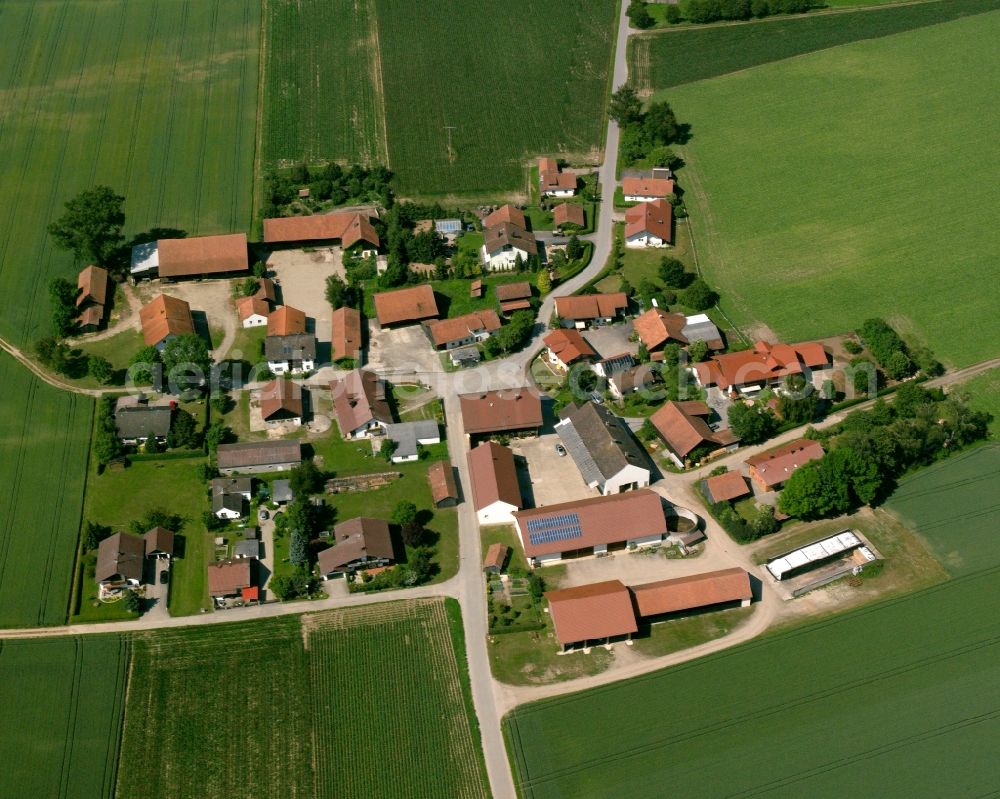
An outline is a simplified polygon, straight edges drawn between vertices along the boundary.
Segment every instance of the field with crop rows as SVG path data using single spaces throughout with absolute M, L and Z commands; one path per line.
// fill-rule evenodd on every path
M 691 124 L 693 139 L 681 152 L 687 164 L 681 174 L 703 271 L 722 296 L 722 306 L 737 324 L 756 334 L 772 334 L 793 341 L 848 332 L 870 316 L 885 316 L 908 340 L 929 346 L 949 366 L 964 366 L 995 355 L 1000 333 L 1000 267 L 995 256 L 1000 247 L 996 195 L 983 175 L 1000 173 L 1000 151 L 983 123 L 983 109 L 992 108 L 1000 91 L 1000 64 L 994 54 L 1000 34 L 999 10 L 866 42 L 860 42 L 672 89 L 669 98 L 679 118 Z
M 609 67 L 615 32 L 615 0 L 564 0 L 557 4 L 528 0 L 471 7 L 460 0 L 428 0 L 419 4 L 397 0 L 365 0 L 359 13 L 354 2 L 267 0 L 264 161 L 279 164 L 301 159 L 384 160 L 379 148 L 380 136 L 387 139 L 388 165 L 397 174 L 400 191 L 407 194 L 462 194 L 520 190 L 525 186 L 525 165 L 538 154 L 558 154 L 594 162 L 604 144 Z
M 828 798 L 856 795 L 890 799 L 920 796 L 988 796 L 997 788 L 997 769 L 992 745 L 1000 734 L 1000 594 L 996 590 L 999 571 L 994 567 L 913 594 L 782 634 L 770 636 L 707 658 L 626 682 L 519 708 L 505 722 L 522 796 L 528 799 L 606 797 L 611 785 L 615 796 L 651 797 L 669 794 L 687 797 L 756 796 Z
M 1000 8 L 1000 0 L 936 0 L 928 3 L 909 3 L 887 8 L 846 13 L 772 17 L 746 24 L 699 27 L 655 31 L 629 38 L 630 81 L 643 92 L 661 92 L 672 87 L 859 40 L 876 38 L 957 18 Z M 872 0 L 838 2 L 828 4 L 873 5 Z
M 260 24 L 259 3 L 236 0 L 109 0 L 97 4 L 88 0 L 9 0 L 0 6 L 5 45 L 0 51 L 0 181 L 7 197 L 0 220 L 0 334 L 24 344 L 50 332 L 47 280 L 56 275 L 74 276 L 72 256 L 52 248 L 45 227 L 62 212 L 62 204 L 83 189 L 102 182 L 126 195 L 126 235 L 157 227 L 177 228 L 195 234 L 248 230 L 251 214 Z
M 61 799 L 109 799 L 114 795 L 115 775 L 127 670 L 128 648 L 124 639 L 116 636 L 89 636 L 5 641 L 0 648 L 0 756 L 4 765 L 0 773 L 0 795 L 7 797 L 49 797 Z
M 4 488 L 4 508 L 0 516 L 0 627 L 65 624 L 77 543 L 94 405 L 90 398 L 60 391 L 43 383 L 5 353 L 0 354 L 0 483 Z

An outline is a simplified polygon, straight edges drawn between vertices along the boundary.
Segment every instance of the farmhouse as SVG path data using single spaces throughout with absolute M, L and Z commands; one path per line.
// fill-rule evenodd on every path
M 802 375 L 812 379 L 814 383 L 821 382 L 830 366 L 830 356 L 820 342 L 806 342 L 792 345 L 772 344 L 758 340 L 751 350 L 714 355 L 709 361 L 694 364 L 693 371 L 698 385 L 704 387 L 717 386 L 721 389 L 753 394 L 767 386 L 779 386 L 788 375 Z
M 486 573 L 491 574 L 501 574 L 510 554 L 510 548 L 503 544 L 496 542 L 490 545 L 484 558 L 483 568 Z
M 738 471 L 729 471 L 723 474 L 708 478 L 704 482 L 705 493 L 711 503 L 727 502 L 748 496 L 752 494 L 745 477 Z
M 656 373 L 649 364 L 640 364 L 626 369 L 613 372 L 608 380 L 608 389 L 615 400 L 622 400 L 626 395 L 642 391 L 655 385 L 657 378 Z
M 210 490 L 212 501 L 212 512 L 218 519 L 232 520 L 241 518 L 246 515 L 246 503 L 250 500 L 252 482 L 251 478 L 215 478 L 210 483 Z
M 261 415 L 264 422 L 270 426 L 289 424 L 299 426 L 302 422 L 304 403 L 304 387 L 287 378 L 278 378 L 265 384 L 259 392 L 259 403 Z
M 531 256 L 538 256 L 538 245 L 533 233 L 524 228 L 509 222 L 505 222 L 484 229 L 484 243 L 482 249 L 482 260 L 489 271 L 509 271 L 515 268 L 518 262 L 526 264 Z
M 459 347 L 484 341 L 501 328 L 501 322 L 496 312 L 490 309 L 484 309 L 453 318 L 424 323 L 424 328 L 431 342 L 436 349 L 450 350 Z
M 628 299 L 624 292 L 580 295 L 557 297 L 555 301 L 555 310 L 564 327 L 586 328 L 588 324 L 603 325 L 612 323 L 628 306 Z
M 168 398 L 161 398 L 151 403 L 144 395 L 127 395 L 117 398 L 115 409 L 115 420 L 118 437 L 123 443 L 131 445 L 142 443 L 152 438 L 162 443 L 166 440 L 170 432 L 173 408 L 173 402 Z
M 357 247 L 363 250 L 378 250 L 381 241 L 366 212 L 336 212 L 335 213 L 265 219 L 263 223 L 264 242 L 268 244 L 297 245 L 339 242 L 344 250 Z
M 526 387 L 502 391 L 492 391 L 460 395 L 459 399 L 465 431 L 470 437 L 504 433 L 537 433 L 543 422 L 543 417 L 540 396 L 534 389 Z
M 294 440 L 289 441 L 276 440 L 220 445 L 217 452 L 217 465 L 223 476 L 237 473 L 252 474 L 270 472 L 288 471 L 302 462 L 301 443 Z
M 103 596 L 127 589 L 138 587 L 142 584 L 145 553 L 145 542 L 142 537 L 120 532 L 108 537 L 99 543 L 95 572 L 95 579 L 100 587 L 100 594 Z
M 586 224 L 585 213 L 583 206 L 578 203 L 562 203 L 554 208 L 552 212 L 554 226 L 559 229 L 580 229 L 584 228 Z
M 680 402 L 668 401 L 649 418 L 651 422 L 667 446 L 667 453 L 679 468 L 684 468 L 686 459 L 695 451 L 710 451 L 723 447 L 732 447 L 738 440 L 730 429 L 714 430 L 706 423 L 712 412 L 708 405 L 701 401 L 684 401 Z
M 612 638 L 629 637 L 638 631 L 631 595 L 625 585 L 617 579 L 545 593 L 557 638 L 564 650 L 580 645 L 586 646 L 588 642 L 609 642 Z
M 357 308 L 343 307 L 333 311 L 331 326 L 331 359 L 335 362 L 347 358 L 359 361 L 363 343 L 363 337 L 361 315 Z
M 515 512 L 513 516 L 525 554 L 533 566 L 544 565 L 566 558 L 605 553 L 611 550 L 659 544 L 668 533 L 667 523 L 659 495 L 647 488 L 618 494 L 591 498 Z
M 368 517 L 357 517 L 338 524 L 333 530 L 335 545 L 319 553 L 317 560 L 320 575 L 326 580 L 351 574 L 357 569 L 385 566 L 391 564 L 395 558 L 393 543 L 389 525 L 385 520 Z
M 502 224 L 509 223 L 514 225 L 523 229 L 527 229 L 527 221 L 525 215 L 521 210 L 510 204 L 506 204 L 486 216 L 482 221 L 483 230 Z
M 549 197 L 568 197 L 576 194 L 577 180 L 575 173 L 568 171 L 561 171 L 556 160 L 552 158 L 544 157 L 539 159 L 538 167 L 539 175 L 539 188 L 542 195 Z
M 433 418 L 406 422 L 389 424 L 385 426 L 386 437 L 394 443 L 395 447 L 391 459 L 392 463 L 413 462 L 419 459 L 419 446 L 425 446 L 440 443 L 440 431 L 437 423 Z
M 459 497 L 451 463 L 446 461 L 437 461 L 428 467 L 428 479 L 430 486 L 433 504 L 436 508 L 451 507 L 457 504 Z
M 144 535 L 145 554 L 147 558 L 171 560 L 174 554 L 174 542 L 175 537 L 173 532 L 162 527 L 154 527 L 147 531 Z
M 216 601 L 231 597 L 243 596 L 245 592 L 253 587 L 252 561 L 248 559 L 227 560 L 208 563 L 207 570 L 208 592 Z
M 761 491 L 766 492 L 777 490 L 782 486 L 796 469 L 809 462 L 823 458 L 824 450 L 819 442 L 807 439 L 798 439 L 766 452 L 749 458 L 745 461 L 751 479 Z
M 508 523 L 513 520 L 512 513 L 524 506 L 521 494 L 513 455 L 510 449 L 491 441 L 481 443 L 469 452 L 468 457 L 473 503 L 480 525 Z
M 334 402 L 334 409 L 342 436 L 349 439 L 366 437 L 383 432 L 392 421 L 391 410 L 387 401 L 384 382 L 372 371 L 356 369 L 348 373 L 344 378 L 331 382 L 330 387 Z
M 575 463 L 585 483 L 605 496 L 648 486 L 650 479 L 649 465 L 644 451 L 622 420 L 603 407 L 592 402 L 587 402 L 578 407 L 571 404 L 560 413 L 561 421 L 555 425 L 555 429 L 567 451 Z
M 169 341 L 180 336 L 194 334 L 195 328 L 189 304 L 185 301 L 165 294 L 160 294 L 140 310 L 140 320 L 145 344 L 162 350 Z
M 547 348 L 546 353 L 548 361 L 562 371 L 567 371 L 574 363 L 594 358 L 597 354 L 576 329 L 559 328 L 546 335 L 543 340 Z
M 162 279 L 177 279 L 228 276 L 249 270 L 247 238 L 244 233 L 176 239 L 161 239 L 156 243 L 158 276 Z
M 658 248 L 667 246 L 672 242 L 673 232 L 672 206 L 665 200 L 655 200 L 651 202 L 644 202 L 626 210 L 625 217 L 625 243 L 627 247 L 638 248 Z
M 376 293 L 373 299 L 377 320 L 381 328 L 414 323 L 432 318 L 437 318 L 439 314 L 432 287 L 428 284 L 421 285 L 384 292 Z
M 738 604 L 743 607 L 750 605 L 753 596 L 748 572 L 737 567 L 653 582 L 630 587 L 638 615 L 646 620 L 687 611 Z
M 513 283 L 503 284 L 495 287 L 495 292 L 502 313 L 509 314 L 517 310 L 525 310 L 531 308 L 530 300 L 532 295 L 531 286 L 526 280 Z
M 75 300 L 76 307 L 79 313 L 77 323 L 83 332 L 88 332 L 96 330 L 101 327 L 106 316 L 109 302 L 109 291 L 110 281 L 108 272 L 104 269 L 93 264 L 83 269 L 78 276 L 78 293 Z
M 670 342 L 685 346 L 695 341 L 704 341 L 710 350 L 722 350 L 724 346 L 721 335 L 718 329 L 705 313 L 688 317 L 679 313 L 670 313 L 657 306 L 634 318 L 634 328 L 636 333 L 654 359 L 661 358 L 663 347 Z
M 304 312 L 289 306 L 282 305 L 269 314 L 267 322 L 267 336 L 288 336 L 306 333 L 306 317 Z
M 268 324 L 270 309 L 268 302 L 254 295 L 239 299 L 236 304 L 239 319 L 243 328 L 252 328 L 264 326 Z
M 266 336 L 264 344 L 264 354 L 270 371 L 274 374 L 278 375 L 290 372 L 310 372 L 315 368 L 317 341 L 314 335 L 305 333 L 277 336 Z
M 642 177 L 623 177 L 622 188 L 625 202 L 632 203 L 652 202 L 658 200 L 664 200 L 675 193 L 674 180 L 666 178 Z

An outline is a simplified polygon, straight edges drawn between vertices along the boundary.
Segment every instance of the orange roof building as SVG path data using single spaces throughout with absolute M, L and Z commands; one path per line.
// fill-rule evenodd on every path
M 250 559 L 239 559 L 231 561 L 220 561 L 209 563 L 207 567 L 208 577 L 208 590 L 211 597 L 220 598 L 241 596 L 243 590 L 252 586 L 253 582 L 251 565 L 254 561 Z
M 484 230 L 488 228 L 497 226 L 501 224 L 508 223 L 523 229 L 527 229 L 527 222 L 524 212 L 510 204 L 507 204 L 497 209 L 483 219 L 482 224 Z
M 527 431 L 535 431 L 542 426 L 543 418 L 540 395 L 529 386 L 517 389 L 485 392 L 460 395 L 459 399 L 465 431 L 470 436 Z
M 703 401 L 688 401 L 678 402 L 668 401 L 650 417 L 650 421 L 667 445 L 668 453 L 677 465 L 683 469 L 687 457 L 695 450 L 704 447 L 711 449 L 729 446 L 739 441 L 730 429 L 712 430 L 707 421 L 711 414 L 710 408 Z
M 483 569 L 489 573 L 498 574 L 502 572 L 505 564 L 510 553 L 510 548 L 502 543 L 496 542 L 490 545 L 484 558 Z
M 625 292 L 615 292 L 611 293 L 578 295 L 558 297 L 555 300 L 555 312 L 565 322 L 573 322 L 579 327 L 584 327 L 587 323 L 596 322 L 607 323 L 613 320 L 628 307 L 628 300 Z
M 185 301 L 165 294 L 160 294 L 140 310 L 140 320 L 145 344 L 160 349 L 171 339 L 184 335 L 194 334 L 195 330 L 189 304 Z
M 90 265 L 81 270 L 78 276 L 78 293 L 75 301 L 77 307 L 93 304 L 102 306 L 106 305 L 108 300 L 109 274 L 105 269 L 94 265 Z
M 453 318 L 425 323 L 425 329 L 434 347 L 440 349 L 450 349 L 485 340 L 493 333 L 500 329 L 501 323 L 497 313 L 491 309 L 484 309 Z
M 336 212 L 328 214 L 323 214 L 265 219 L 263 225 L 265 243 L 278 244 L 340 241 L 343 248 L 348 249 L 356 245 L 367 246 L 377 249 L 380 245 L 380 239 L 367 214 L 356 212 Z
M 570 366 L 578 361 L 596 357 L 597 353 L 576 329 L 559 328 L 546 335 L 543 340 L 547 348 L 550 361 L 563 370 L 568 370 Z
M 247 271 L 249 267 L 247 238 L 245 233 L 230 234 L 179 239 L 162 239 L 157 242 L 158 272 L 160 278 L 178 279 L 203 276 L 224 275 Z
M 531 309 L 531 300 L 532 293 L 531 286 L 526 280 L 512 283 L 496 285 L 494 290 L 502 312 L 506 314 L 516 310 Z
M 331 322 L 331 360 L 336 361 L 346 358 L 358 359 L 363 345 L 363 336 L 361 314 L 356 308 L 342 307 L 333 311 Z
M 432 287 L 428 283 L 416 286 L 376 293 L 373 298 L 378 323 L 382 327 L 412 323 L 438 317 L 439 313 Z
M 713 606 L 738 602 L 742 606 L 749 605 L 752 599 L 752 591 L 748 573 L 741 567 L 726 569 L 638 585 L 630 588 L 638 615 L 643 618 L 648 618 Z
M 473 502 L 480 525 L 507 523 L 513 520 L 512 513 L 524 505 L 521 494 L 513 454 L 510 449 L 492 441 L 481 443 L 467 454 Z
M 452 464 L 448 461 L 437 461 L 428 466 L 428 480 L 430 485 L 433 504 L 437 507 L 450 507 L 456 505 L 459 498 L 457 487 L 454 477 Z
M 241 298 L 236 303 L 238 315 L 242 327 L 246 328 L 263 326 L 268 324 L 268 319 L 270 311 L 269 303 L 255 295 Z
M 584 207 L 577 203 L 563 203 L 553 208 L 553 222 L 554 226 L 560 228 L 572 225 L 582 229 L 586 224 Z
M 289 306 L 282 305 L 269 314 L 267 324 L 267 336 L 286 336 L 306 333 L 306 316 L 304 312 Z
M 752 387 L 761 387 L 779 383 L 789 376 L 826 369 L 830 364 L 830 357 L 823 345 L 817 342 L 807 342 L 796 344 L 771 344 L 758 340 L 750 350 L 715 355 L 707 361 L 694 364 L 693 369 L 699 386 L 717 386 L 724 390 L 735 390 Z
M 643 202 L 625 211 L 625 244 L 630 247 L 662 247 L 671 243 L 673 238 L 673 227 L 672 206 L 665 200 L 656 200 L 649 202 Z
M 705 479 L 705 490 L 709 501 L 715 503 L 731 501 L 745 497 L 752 494 L 745 477 L 738 471 L 730 471 Z
M 646 177 L 624 177 L 622 183 L 623 194 L 626 202 L 643 202 L 666 198 L 675 193 L 674 181 L 670 179 Z
M 659 307 L 654 307 L 635 318 L 634 323 L 635 332 L 651 354 L 659 353 L 667 343 L 672 342 L 685 346 L 695 341 L 704 341 L 710 350 L 721 350 L 724 346 L 721 334 L 718 329 L 704 313 L 690 317 L 677 313 L 670 313 Z
M 390 407 L 386 397 L 385 384 L 374 371 L 359 369 L 354 369 L 341 379 L 331 382 L 330 386 L 339 428 L 344 438 L 354 438 L 367 437 L 378 430 L 383 430 L 393 421 Z
M 539 158 L 538 168 L 539 172 L 539 187 L 542 194 L 546 196 L 571 196 L 576 193 L 577 181 L 576 174 L 568 170 L 561 171 L 556 160 L 548 157 Z
M 545 593 L 558 642 L 565 648 L 589 642 L 603 642 L 609 639 L 633 635 L 638 629 L 629 590 L 617 579 Z
M 745 462 L 748 467 L 750 477 L 763 492 L 773 491 L 781 487 L 796 469 L 810 462 L 822 458 L 825 454 L 820 442 L 808 439 L 798 439 L 766 452 L 748 458 Z

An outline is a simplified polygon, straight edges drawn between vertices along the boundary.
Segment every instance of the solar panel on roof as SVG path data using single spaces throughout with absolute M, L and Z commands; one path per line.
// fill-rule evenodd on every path
M 529 539 L 532 545 L 537 545 L 582 537 L 582 530 L 578 516 L 575 512 L 539 518 L 532 518 L 527 521 L 527 528 L 529 535 Z

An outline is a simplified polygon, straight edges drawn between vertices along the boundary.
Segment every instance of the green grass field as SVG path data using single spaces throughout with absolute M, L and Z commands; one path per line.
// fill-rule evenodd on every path
M 9 797 L 50 797 L 90 799 L 109 799 L 113 798 L 129 650 L 124 639 L 113 635 L 5 641 L 0 650 L 0 756 L 5 764 L 0 777 L 0 794 Z
M 689 166 L 681 172 L 703 270 L 722 295 L 722 305 L 736 323 L 756 334 L 762 321 L 783 339 L 798 340 L 848 331 L 870 316 L 885 316 L 909 340 L 929 345 L 946 365 L 962 366 L 993 355 L 1000 330 L 996 253 L 1000 246 L 995 197 L 983 175 L 1000 171 L 1000 153 L 982 127 L 983 109 L 991 107 L 1000 88 L 1000 67 L 993 52 L 1000 33 L 1000 11 L 867 42 L 862 42 L 674 89 L 669 96 L 679 117 L 692 124 L 693 138 L 682 154 Z
M 957 388 L 958 393 L 966 398 L 969 405 L 975 409 L 989 413 L 993 418 L 989 427 L 991 439 L 1000 439 L 1000 368 L 987 371 L 971 379 Z
M 385 160 L 380 139 L 384 135 L 390 168 L 397 174 L 399 190 L 408 195 L 484 194 L 525 189 L 525 165 L 542 153 L 560 154 L 572 159 L 595 161 L 604 141 L 609 63 L 614 40 L 616 0 L 564 0 L 558 4 L 519 0 L 501 6 L 477 5 L 474 9 L 459 0 L 431 0 L 417 4 L 397 0 L 267 1 L 264 158 L 268 164 L 286 164 L 302 159 Z
M 5 508 L 0 517 L 0 627 L 65 624 L 79 530 L 94 404 L 92 399 L 59 391 L 38 380 L 4 352 L 0 356 L 0 483 L 5 489 Z
M 0 16 L 7 44 L 0 52 L 0 135 L 5 143 L 0 154 L 0 180 L 9 199 L 0 215 L 0 298 L 0 334 L 23 344 L 49 332 L 50 314 L 46 285 L 53 275 L 75 276 L 71 255 L 52 249 L 45 226 L 62 212 L 62 204 L 83 189 L 102 182 L 126 195 L 127 235 L 155 227 L 174 227 L 196 234 L 246 230 L 250 226 L 261 4 L 239 0 L 147 0 L 143 2 L 66 0 L 41 3 L 28 0 L 12 0 L 1 5 Z
M 234 796 L 337 797 L 487 797 L 485 771 L 468 699 L 458 670 L 465 653 L 455 645 L 444 600 L 388 604 L 295 617 L 136 635 L 117 786 L 119 797 L 184 796 L 224 799 Z
M 694 81 L 717 76 L 775 61 L 864 39 L 872 39 L 961 17 L 1000 8 L 1000 0 L 936 0 L 932 2 L 903 4 L 895 7 L 871 9 L 849 13 L 776 16 L 744 24 L 688 27 L 633 36 L 629 40 L 630 80 L 642 91 L 660 91 Z M 833 0 L 828 4 L 843 6 L 876 5 L 872 0 Z
M 995 589 L 998 573 L 994 567 L 920 592 L 753 642 L 689 664 L 595 690 L 524 706 L 507 718 L 506 729 L 522 797 L 602 797 L 610 795 L 636 797 L 661 797 L 667 784 L 671 794 L 689 797 L 762 796 L 829 798 L 855 794 L 884 797 L 987 795 L 997 787 L 991 746 L 1000 732 L 1000 597 Z

